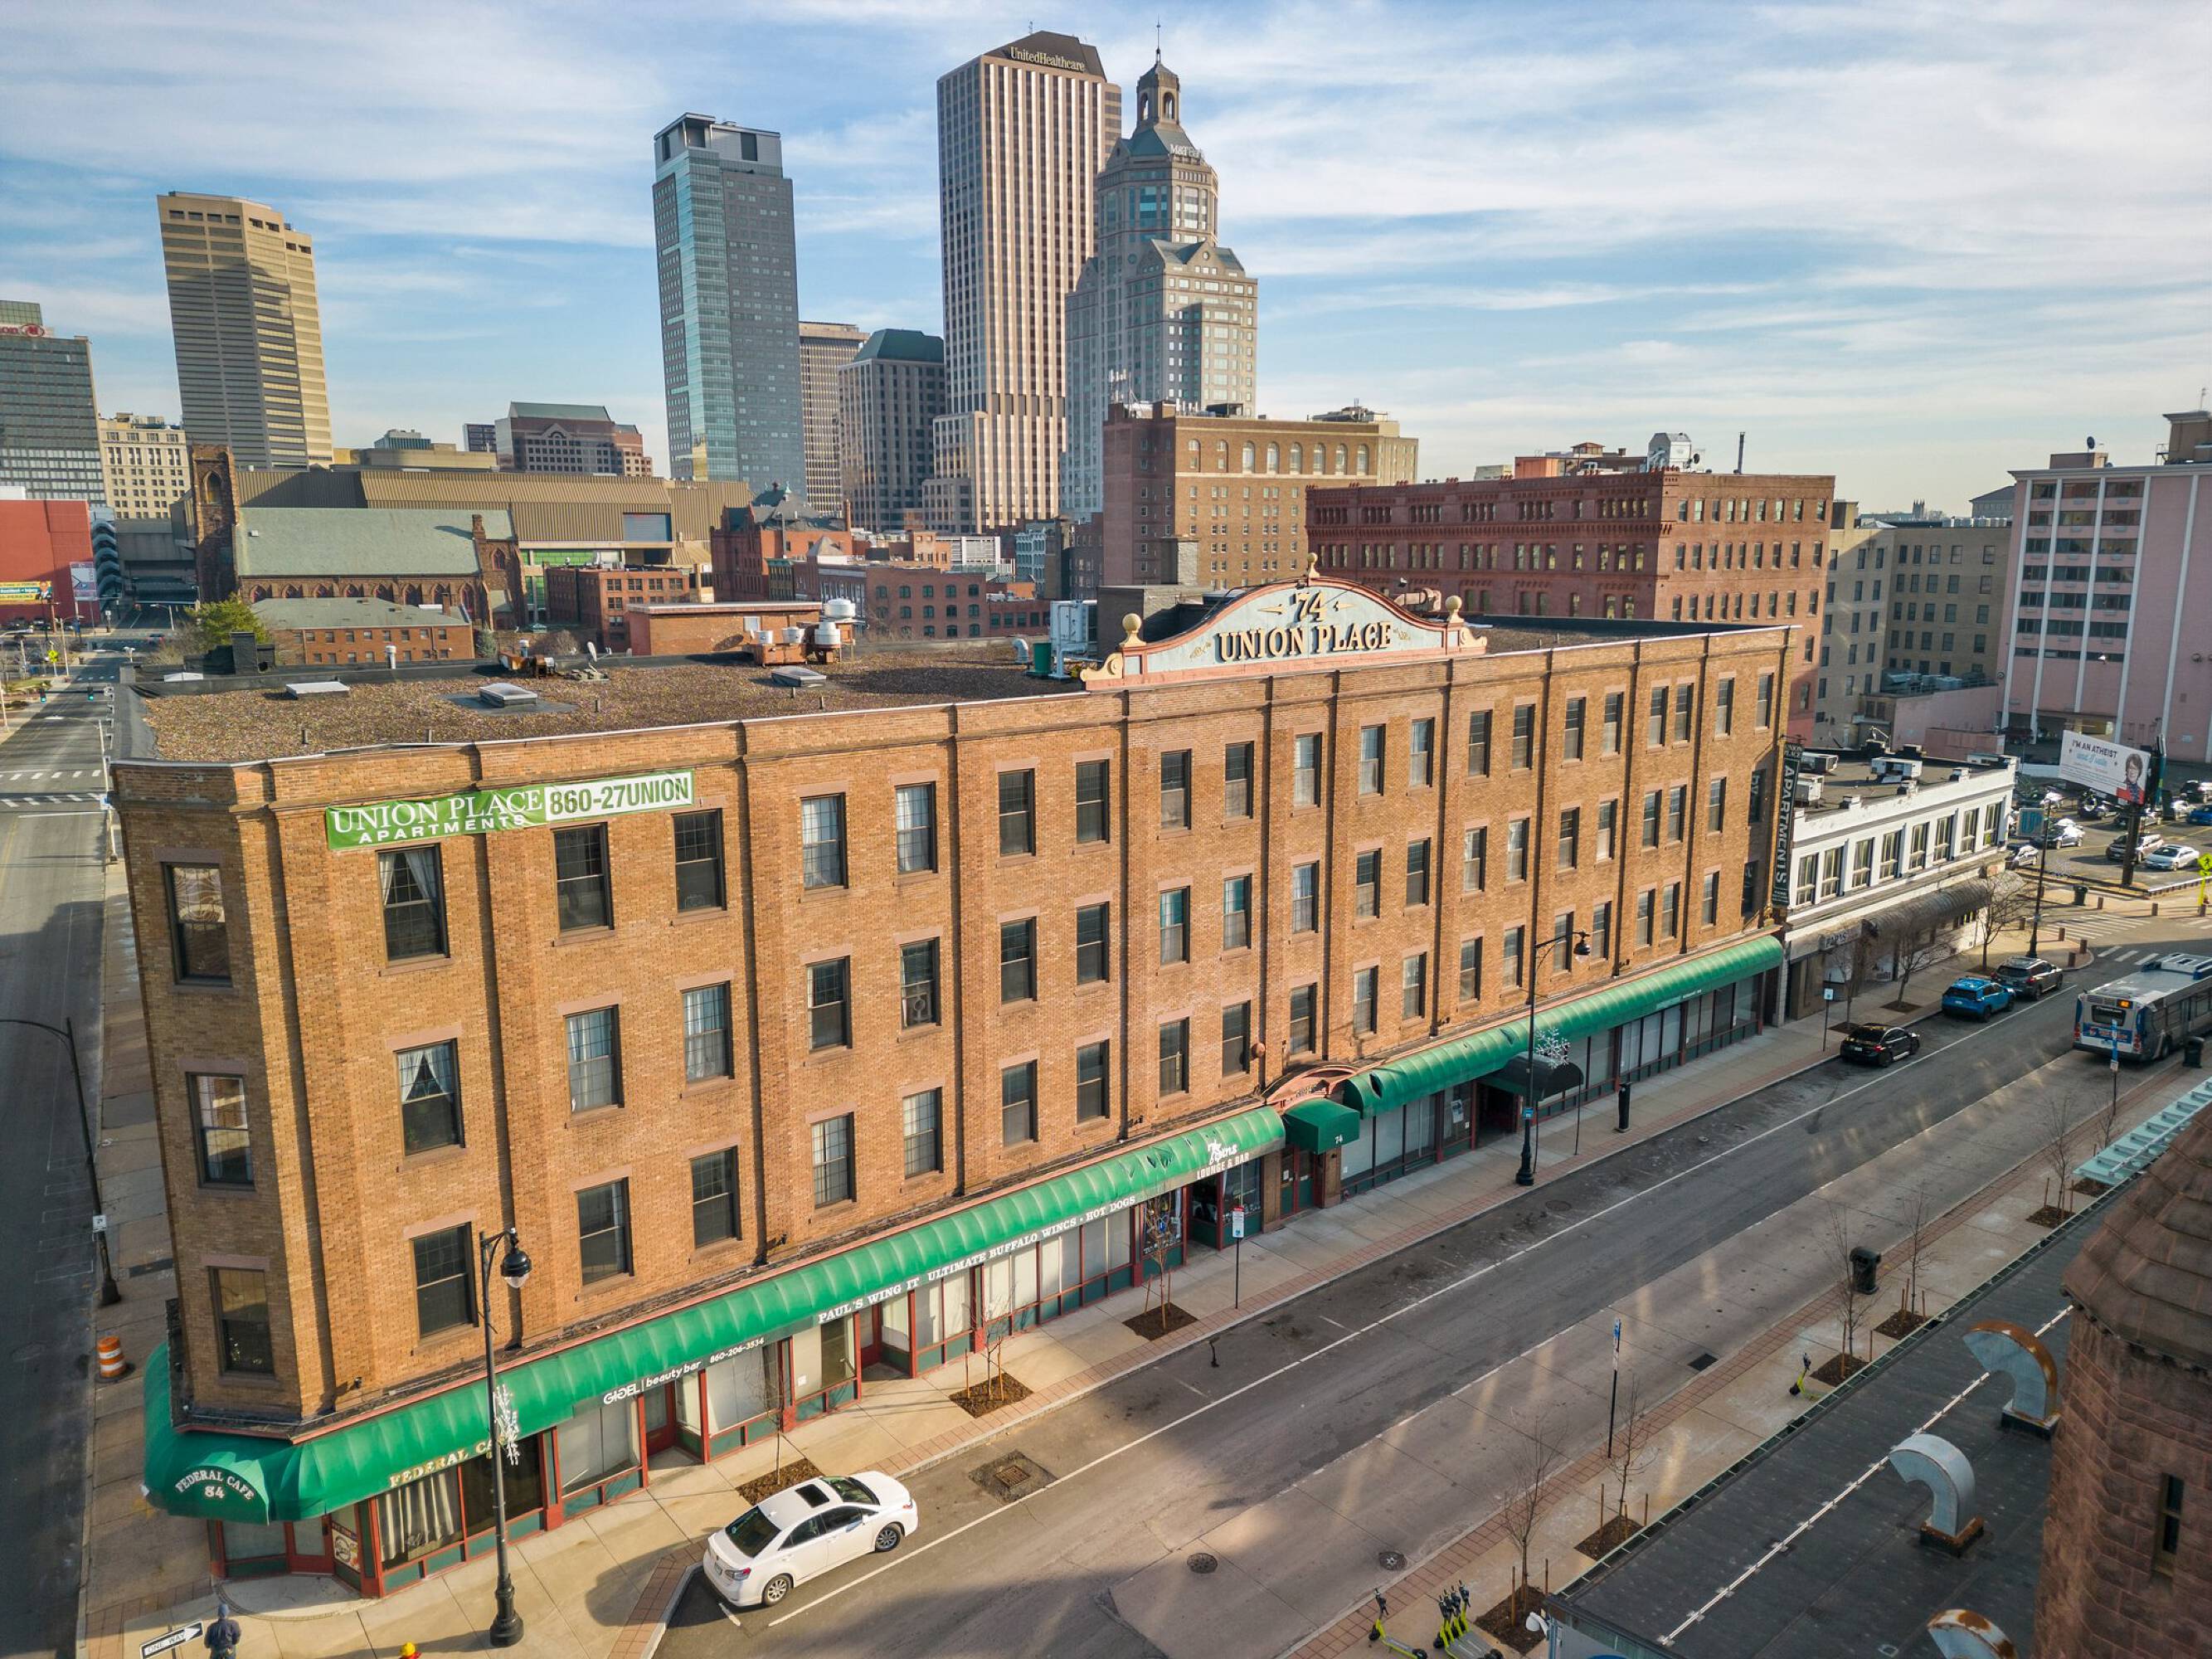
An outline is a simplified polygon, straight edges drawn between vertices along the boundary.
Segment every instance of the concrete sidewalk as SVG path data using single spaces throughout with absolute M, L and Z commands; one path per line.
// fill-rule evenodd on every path
M 572 1659 L 641 1659 L 701 1536 L 744 1507 L 734 1489 L 798 1455 L 829 1470 L 875 1468 L 908 1474 L 1504 1203 L 1516 1195 L 1517 1139 L 1504 1138 L 1246 1241 L 1241 1252 L 1206 1253 L 1174 1271 L 1172 1298 L 1197 1321 L 1160 1340 L 1146 1341 L 1122 1324 L 1141 1304 L 1127 1292 L 1007 1340 L 1005 1370 L 1032 1390 L 1027 1400 L 977 1419 L 949 1397 L 973 1379 L 957 1364 L 923 1378 L 870 1379 L 858 1404 L 708 1465 L 661 1454 L 644 1489 L 512 1547 L 519 1605 L 530 1626 L 524 1650 Z M 157 1512 L 139 1495 L 140 1390 L 136 1375 L 98 1395 L 79 1650 L 93 1659 L 118 1659 L 165 1630 L 212 1613 L 203 1523 Z M 117 1267 L 126 1300 L 100 1328 L 124 1335 L 127 1353 L 140 1359 L 161 1340 L 172 1279 L 129 915 L 111 886 L 106 990 L 110 1050 L 104 1073 L 102 1177 L 125 1182 L 109 1207 L 123 1216 Z M 408 1640 L 424 1650 L 479 1647 L 490 1606 L 491 1562 L 479 1559 L 373 1602 L 325 1580 L 283 1577 L 234 1583 L 228 1590 L 250 1650 L 298 1659 L 393 1653 Z M 1712 1056 L 1636 1085 L 1635 1122 L 1626 1134 L 1614 1132 L 1609 1098 L 1542 1124 L 1539 1183 L 1637 1145 L 1674 1126 L 1821 1062 L 1836 1041 L 1815 1019 L 1771 1029 Z M 1909 1020 L 1931 1013 L 1961 962 L 1929 968 L 1913 983 L 1911 1009 L 1878 1017 Z M 2005 933 L 1991 945 L 1992 961 L 2025 945 Z

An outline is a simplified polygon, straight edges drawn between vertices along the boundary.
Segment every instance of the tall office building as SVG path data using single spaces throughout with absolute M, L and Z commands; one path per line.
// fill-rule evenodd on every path
M 81 500 L 97 504 L 105 501 L 89 342 L 85 337 L 58 336 L 45 326 L 40 306 L 28 301 L 6 301 L 0 325 L 0 486 L 14 486 L 32 500 Z
M 848 324 L 800 321 L 799 327 L 803 442 L 805 491 L 811 508 L 817 514 L 836 514 L 843 510 L 842 443 L 839 428 L 839 372 L 852 361 L 869 336 Z
M 938 82 L 939 164 L 948 412 L 935 423 L 933 476 L 925 488 L 925 508 L 935 526 L 953 530 L 997 530 L 1058 514 L 1066 428 L 1067 299 L 1094 248 L 1094 185 L 1120 132 L 1121 89 L 1106 78 L 1097 50 L 1070 36 L 1041 31 L 981 55 Z
M 744 480 L 760 490 L 779 483 L 798 491 L 805 484 L 792 185 L 781 167 L 781 137 L 687 113 L 656 135 L 653 202 L 671 466 L 675 478 Z
M 921 507 L 923 482 L 931 475 L 933 422 L 945 412 L 945 355 L 942 339 L 915 330 L 877 330 L 837 376 L 842 487 L 848 526 L 889 532 L 903 527 L 906 511 Z
M 168 521 L 174 506 L 191 494 L 188 442 L 184 428 L 158 417 L 125 413 L 99 419 L 96 426 L 107 503 L 119 520 Z
M 653 476 L 651 459 L 644 451 L 641 434 L 635 425 L 615 422 L 605 406 L 558 403 L 514 402 L 493 425 L 493 448 L 501 471 L 641 477 Z
M 184 425 L 192 443 L 227 446 L 242 467 L 302 467 L 331 459 L 331 425 L 312 240 L 266 205 L 235 198 L 171 191 L 157 198 Z
M 1097 252 L 1085 265 L 1069 302 L 1067 326 L 1067 445 L 1061 480 L 1061 515 L 1079 522 L 1103 508 L 1103 434 L 1109 406 L 1170 404 L 1184 413 L 1215 409 L 1249 416 L 1254 409 L 1257 283 L 1218 240 L 1218 178 L 1182 126 L 1182 95 L 1177 77 L 1158 60 L 1139 81 L 1134 130 L 1116 145 L 1096 185 Z

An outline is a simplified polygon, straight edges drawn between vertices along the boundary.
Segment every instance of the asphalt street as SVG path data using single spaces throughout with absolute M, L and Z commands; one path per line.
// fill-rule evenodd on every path
M 2104 1078 L 2094 1060 L 2070 1054 L 2070 993 L 1978 1024 L 1931 1021 L 1923 1055 L 1891 1071 L 1860 1072 L 1832 1060 L 1553 1183 L 1223 1335 L 1217 1352 L 1184 1352 L 913 1478 L 925 1529 L 895 1555 L 864 1561 L 797 1590 L 781 1607 L 728 1616 L 695 1575 L 661 1646 L 661 1659 L 706 1659 L 738 1642 L 803 1655 L 1027 1653 L 1076 1656 L 1274 1652 L 1282 1643 L 1239 1626 L 1226 1578 L 1190 1579 L 1181 1559 L 1224 1522 L 1261 1506 L 1279 1515 L 1292 1488 L 1420 1420 L 1610 1308 L 1638 1305 L 1664 1279 L 1689 1307 L 1668 1361 L 1686 1376 L 1702 1353 L 1723 1354 L 1802 1300 L 1796 1281 L 1817 1255 L 1776 1218 L 1832 1182 L 1869 1189 L 1863 1167 L 1887 1155 L 1947 1208 L 2033 1151 L 2035 1102 L 2057 1090 L 2092 1112 Z M 1358 1565 L 1329 1559 L 1332 1512 L 1316 1505 L 1309 1578 L 1371 1572 L 1373 1529 L 1340 1528 Z M 1017 1451 L 1043 1468 L 1051 1483 L 1011 1506 L 992 1498 L 982 1474 Z M 1300 1601 L 1295 1565 L 1270 1591 L 1269 1612 Z M 1464 1530 L 1488 1511 L 1473 1501 L 1444 1518 Z M 1406 1462 L 1409 1534 L 1415 1483 L 1436 1479 Z M 1408 1555 L 1442 1541 L 1431 1534 L 1391 1540 Z M 1310 1626 L 1342 1609 L 1322 1596 L 1310 1612 Z M 1186 1585 L 1223 1583 L 1217 1603 Z M 2124 970 L 2090 969 L 2092 984 Z M 1372 1490 L 1346 1502 L 1378 1507 Z
M 91 1193 L 66 1044 L 48 1031 L 0 1023 L 0 1077 L 7 1079 L 5 1153 L 0 1157 L 0 1247 L 10 1270 L 0 1278 L 0 1327 L 6 1328 L 6 1364 L 0 1367 L 0 1469 L 7 1500 L 0 1505 L 0 1656 L 74 1654 L 81 1542 L 94 1274 Z M 89 700 L 78 690 L 36 707 L 0 741 L 0 1018 L 59 1025 L 74 1018 L 89 1098 L 98 1100 L 99 997 L 102 895 L 100 723 L 106 718 L 107 694 Z M 85 672 L 112 680 L 113 669 L 94 658 Z M 88 793 L 94 799 L 55 799 Z

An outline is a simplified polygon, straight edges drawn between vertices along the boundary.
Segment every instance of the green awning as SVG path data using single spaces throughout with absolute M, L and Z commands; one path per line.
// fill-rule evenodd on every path
M 622 1399 L 791 1333 L 847 1313 L 1258 1156 L 1284 1144 L 1283 1120 L 1273 1109 L 1263 1107 L 1097 1163 L 619 1331 L 501 1370 L 525 1437 L 562 1423 L 580 1406 Z M 171 1423 L 166 1347 L 147 1360 L 145 1484 L 155 1504 L 174 1513 L 240 1520 L 307 1520 L 483 1452 L 489 1445 L 482 1381 L 297 1442 L 179 1428 Z
M 1783 963 L 1786 954 L 1778 939 L 1768 935 L 1611 983 L 1586 995 L 1538 1011 L 1539 1033 L 1555 1031 L 1568 1039 L 1604 1030 Z M 1398 1109 L 1409 1102 L 1496 1072 L 1527 1048 L 1526 1017 L 1444 1043 L 1350 1079 L 1342 1086 L 1347 1102 L 1368 1115 Z
M 1289 1146 L 1307 1152 L 1323 1152 L 1342 1146 L 1362 1133 L 1363 1121 L 1358 1111 L 1323 1097 L 1304 1101 L 1287 1109 L 1283 1115 L 1285 1141 Z

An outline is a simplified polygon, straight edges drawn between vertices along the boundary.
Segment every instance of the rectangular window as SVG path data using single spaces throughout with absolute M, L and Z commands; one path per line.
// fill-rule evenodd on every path
M 1321 734 L 1300 734 L 1294 738 L 1293 806 L 1315 806 L 1320 800 Z
M 1487 827 L 1482 826 L 1464 831 L 1462 848 L 1462 892 L 1474 892 L 1486 890 L 1487 883 Z
M 1289 996 L 1289 1030 L 1285 1053 L 1294 1055 L 1313 1052 L 1316 1046 L 1316 1008 L 1317 990 L 1313 984 L 1293 987 Z
M 805 890 L 836 889 L 847 885 L 844 796 L 829 795 L 805 799 L 801 801 L 802 884 Z
M 933 872 L 937 865 L 936 840 L 936 789 L 933 783 L 899 786 L 895 792 L 895 825 L 897 872 L 903 875 Z
M 1519 988 L 1523 983 L 1523 929 L 1516 926 L 1506 929 L 1503 936 L 1501 951 L 1501 971 L 1504 984 Z
M 1034 774 L 1028 770 L 1011 770 L 999 773 L 997 781 L 1000 854 L 1003 857 L 1024 856 L 1035 852 Z
M 1164 965 L 1189 961 L 1188 931 L 1190 890 L 1188 887 L 1163 890 L 1158 898 L 1159 961 Z
M 1371 918 L 1379 915 L 1379 891 L 1382 855 L 1379 850 L 1372 849 L 1357 854 L 1355 860 L 1355 917 Z
M 1191 750 L 1164 752 L 1160 758 L 1160 828 L 1165 830 L 1187 830 L 1190 823 Z
M 1430 902 L 1431 842 L 1425 839 L 1409 844 L 1407 848 L 1405 890 L 1405 903 L 1409 908 L 1422 906 Z
M 942 1170 L 942 1141 L 941 1137 L 942 1091 L 931 1089 L 902 1097 L 903 1172 L 908 1179 Z
M 447 1329 L 472 1325 L 475 1320 L 469 1226 L 460 1225 L 416 1237 L 411 1241 L 419 1336 L 426 1339 Z
M 1078 1122 L 1101 1120 L 1108 1115 L 1110 1109 L 1110 1088 L 1109 1071 L 1109 1044 L 1103 1041 L 1079 1046 L 1076 1051 L 1076 1085 L 1075 1114 Z
M 630 1273 L 632 1266 L 628 1181 L 620 1180 L 579 1190 L 576 1196 L 582 1282 L 586 1285 Z
M 380 851 L 378 855 L 386 958 L 394 961 L 447 955 L 447 945 L 443 905 L 441 849 L 434 844 Z
M 1536 709 L 1532 702 L 1516 705 L 1512 712 L 1510 762 L 1510 769 L 1516 771 L 1530 769 L 1533 764 L 1533 752 Z
M 1764 822 L 1765 810 L 1766 774 L 1764 767 L 1754 769 L 1750 777 L 1748 793 L 1748 822 L 1755 825 Z
M 1403 958 L 1401 964 L 1401 1020 L 1414 1020 L 1425 1015 L 1426 953 L 1420 953 Z
M 1650 694 L 1647 736 L 1649 747 L 1662 746 L 1666 738 L 1666 728 L 1668 702 L 1668 693 L 1666 686 L 1654 687 Z
M 1249 875 L 1227 878 L 1223 884 L 1222 949 L 1228 951 L 1244 949 L 1250 945 L 1250 915 L 1251 878 Z
M 1476 938 L 1462 941 L 1459 960 L 1458 1000 L 1462 1005 L 1480 1002 L 1483 994 L 1482 975 L 1482 939 Z
M 186 1080 L 191 1099 L 201 1184 L 210 1186 L 251 1188 L 253 1179 L 245 1082 L 243 1077 L 190 1073 Z
M 173 864 L 166 866 L 169 915 L 177 979 L 186 981 L 228 983 L 232 976 L 221 870 L 218 866 Z
M 718 908 L 725 904 L 724 863 L 721 814 L 719 809 L 677 814 L 672 818 L 678 911 Z
M 1638 948 L 1649 948 L 1653 943 L 1653 926 L 1656 899 L 1656 890 L 1646 888 L 1638 894 L 1635 919 L 1635 944 Z
M 2160 1480 L 2160 1504 L 2152 1569 L 2158 1577 L 2171 1578 L 2174 1574 L 2179 1552 L 2186 1485 L 2181 1477 L 2166 1474 Z
M 1383 788 L 1385 748 L 1385 728 L 1378 724 L 1360 728 L 1359 739 L 1358 793 L 1364 796 L 1380 795 Z
M 1724 738 L 1733 735 L 1734 677 L 1725 677 L 1719 681 L 1716 692 L 1715 724 L 1717 735 Z
M 690 1159 L 693 1238 L 695 1249 L 739 1237 L 740 1227 L 737 1203 L 736 1154 L 734 1149 L 725 1149 Z
M 1601 902 L 1593 906 L 1590 923 L 1591 947 L 1593 954 L 1601 959 L 1610 959 L 1612 949 L 1611 922 L 1611 903 Z
M 1291 921 L 1291 932 L 1294 934 L 1318 932 L 1318 907 L 1319 864 L 1310 862 L 1293 866 Z
M 1709 872 L 1703 879 L 1700 918 L 1703 924 L 1709 927 L 1717 924 L 1719 907 L 1720 878 L 1718 872 Z
M 266 1376 L 274 1375 L 273 1341 L 264 1271 L 254 1269 L 217 1268 L 211 1270 L 212 1291 L 221 1371 L 230 1373 Z
M 1034 918 L 1001 923 L 1000 927 L 1000 994 L 1002 1005 L 1033 1000 L 1036 994 L 1035 957 L 1036 927 Z
M 1224 817 L 1238 820 L 1251 818 L 1254 811 L 1252 790 L 1255 756 L 1255 744 L 1249 742 L 1226 745 L 1224 757 Z
M 1428 787 L 1433 783 L 1435 720 L 1430 718 L 1419 718 L 1411 721 L 1408 748 L 1408 785 L 1413 787 Z
M 1676 686 L 1674 696 L 1674 741 L 1686 744 L 1691 740 L 1692 732 L 1694 689 L 1689 683 Z
M 1031 1060 L 1001 1069 L 1001 1104 L 1002 1146 L 1012 1146 L 1035 1141 L 1037 1138 L 1036 1062 Z
M 1568 700 L 1565 704 L 1562 754 L 1565 760 L 1576 761 L 1583 759 L 1586 713 L 1586 698 L 1576 697 Z
M 410 1153 L 462 1144 L 462 1118 L 458 1091 L 456 1043 L 447 1042 L 397 1051 L 396 1059 L 404 1152 Z
M 1624 696 L 1620 693 L 1607 693 L 1603 698 L 1601 747 L 1601 755 L 1612 756 L 1620 752 L 1624 708 Z
M 1109 979 L 1110 971 L 1109 936 L 1110 906 L 1103 902 L 1079 908 L 1076 914 L 1076 978 L 1078 985 L 1103 982 Z
M 1575 929 L 1575 913 L 1571 910 L 1555 915 L 1550 939 L 1554 975 L 1564 975 L 1571 971 Z
M 1525 881 L 1528 874 L 1529 834 L 1530 820 L 1523 816 L 1509 820 L 1508 827 L 1506 879 L 1510 882 Z
M 1775 677 L 1771 672 L 1760 674 L 1758 679 L 1755 708 L 1755 727 L 1764 730 L 1771 725 L 1773 710 Z
M 1660 817 L 1661 798 L 1658 791 L 1647 792 L 1644 799 L 1642 819 L 1642 845 L 1648 849 L 1660 846 Z
M 1373 967 L 1362 967 L 1355 969 L 1353 975 L 1352 1020 L 1353 1032 L 1363 1035 L 1372 1034 L 1376 1029 L 1377 1018 L 1376 1006 L 1379 970 Z
M 572 1112 L 622 1103 L 619 1054 L 618 1010 L 608 1007 L 568 1015 L 565 1020 Z
M 1880 878 L 1887 881 L 1896 878 L 1899 872 L 1904 832 L 1899 830 L 1887 833 L 1881 838 L 1880 850 Z
M 1725 827 L 1727 793 L 1727 779 L 1723 776 L 1716 776 L 1708 781 L 1708 831 L 1719 833 Z
M 1686 786 L 1676 785 L 1667 791 L 1667 839 L 1671 844 L 1681 842 L 1685 836 L 1686 812 Z
M 1109 839 L 1109 791 L 1110 777 L 1110 762 L 1100 760 L 1077 763 L 1075 769 L 1075 839 L 1078 844 L 1104 842 Z
M 554 830 L 557 921 L 562 931 L 611 926 L 611 915 L 609 886 L 606 825 L 597 824 Z
M 1559 816 L 1558 851 L 1559 868 L 1570 872 L 1578 867 L 1579 858 L 1581 817 L 1580 808 L 1563 809 Z
M 811 1125 L 811 1152 L 814 1206 L 818 1209 L 853 1200 L 855 1194 L 853 1160 L 853 1116 L 848 1114 L 819 1121 Z
M 901 989 L 901 1030 L 910 1030 L 939 1024 L 940 941 L 934 938 L 902 945 L 900 950 Z
M 1675 938 L 1678 933 L 1680 893 L 1680 883 L 1668 883 L 1663 890 L 1661 902 L 1660 937 L 1670 939 Z
M 1223 1008 L 1221 1018 L 1221 1075 L 1227 1077 L 1240 1075 L 1249 1071 L 1251 1065 L 1251 1002 L 1246 1001 Z
M 1189 1085 L 1188 1067 L 1189 1022 L 1187 1018 L 1165 1022 L 1158 1029 L 1158 1093 L 1163 1097 L 1186 1092 Z
M 1489 776 L 1491 770 L 1491 744 L 1492 714 L 1490 710 L 1480 710 L 1471 714 L 1468 717 L 1466 769 L 1469 776 Z
M 1615 857 L 1616 847 L 1618 802 L 1608 800 L 1600 804 L 1597 810 L 1595 858 L 1601 862 L 1609 860 Z
M 849 958 L 839 958 L 810 963 L 807 972 L 810 1052 L 849 1046 L 851 1037 L 849 994 Z

